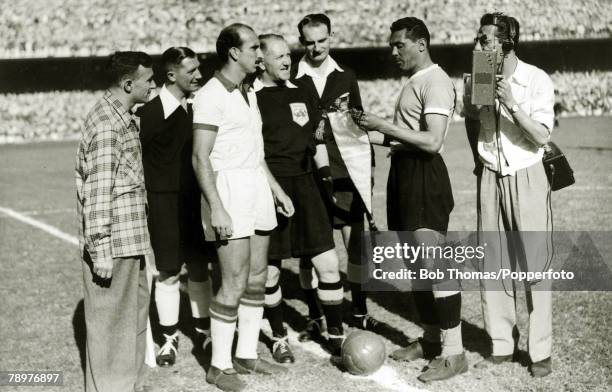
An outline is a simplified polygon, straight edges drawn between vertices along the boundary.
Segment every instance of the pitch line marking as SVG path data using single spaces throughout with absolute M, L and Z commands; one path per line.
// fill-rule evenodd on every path
M 0 213 L 1 213 L 16 220 L 34 227 L 39 229 L 55 237 L 60 239 L 73 245 L 78 245 L 79 243 L 77 237 L 64 232 L 57 228 L 41 221 L 35 219 L 9 208 L 3 207 L 0 206 Z

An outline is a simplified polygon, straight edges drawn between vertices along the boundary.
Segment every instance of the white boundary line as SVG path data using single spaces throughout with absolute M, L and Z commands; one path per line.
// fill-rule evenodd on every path
M 0 206 L 0 212 L 14 219 L 44 231 L 49 234 L 73 245 L 78 245 L 79 243 L 77 237 L 64 232 L 59 229 L 55 227 L 30 217 L 9 208 L 3 207 Z

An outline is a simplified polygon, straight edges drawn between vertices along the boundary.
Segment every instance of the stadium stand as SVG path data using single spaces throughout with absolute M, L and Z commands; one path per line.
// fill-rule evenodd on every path
M 222 26 L 238 21 L 249 23 L 259 32 L 275 32 L 284 34 L 292 45 L 298 45 L 296 25 L 304 14 L 315 12 L 326 12 L 334 21 L 335 47 L 365 47 L 386 45 L 389 24 L 399 16 L 412 15 L 425 19 L 431 31 L 433 43 L 464 43 L 472 40 L 479 16 L 486 11 L 500 10 L 515 16 L 522 22 L 521 40 L 541 40 L 612 36 L 612 2 L 608 0 L 542 0 L 520 1 L 496 0 L 411 0 L 399 2 L 394 0 L 326 1 L 305 0 L 298 2 L 291 0 L 208 0 L 204 2 L 193 0 L 135 0 L 128 2 L 117 0 L 47 0 L 43 2 L 35 0 L 22 0 L 15 2 L 0 0 L 0 36 L 4 37 L 0 50 L 0 58 L 60 57 L 105 55 L 117 49 L 136 49 L 159 54 L 168 46 L 185 44 L 201 52 L 214 51 L 214 42 Z
M 101 91 L 53 91 L 55 92 L 20 94 L 8 94 L 0 95 L 0 144 L 45 140 L 66 140 L 78 138 L 84 118 L 87 112 L 102 93 Z M 587 73 L 553 73 L 552 78 L 558 92 L 557 101 L 564 110 L 561 116 L 589 116 L 612 115 L 612 97 L 607 91 L 612 84 L 612 72 L 589 72 Z M 392 118 L 393 106 L 402 83 L 401 79 L 381 79 L 360 82 L 360 88 L 366 110 Z M 453 79 L 458 91 L 458 106 L 456 111 L 455 120 L 460 120 L 461 99 L 463 88 L 461 80 Z

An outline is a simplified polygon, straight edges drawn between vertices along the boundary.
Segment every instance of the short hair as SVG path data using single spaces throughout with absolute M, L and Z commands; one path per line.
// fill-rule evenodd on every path
M 132 76 L 140 66 L 147 68 L 151 68 L 153 63 L 152 59 L 147 53 L 136 51 L 117 51 L 109 57 L 108 70 L 110 78 L 110 82 L 113 84 L 119 84 L 124 78 Z
M 493 25 L 498 28 L 496 36 L 504 40 L 508 40 L 512 41 L 514 50 L 518 47 L 520 32 L 520 23 L 513 17 L 500 12 L 495 12 L 493 13 L 487 13 L 482 16 L 480 20 L 480 26 Z
M 263 53 L 267 50 L 267 46 L 268 42 L 273 40 L 286 42 L 284 37 L 281 35 L 272 33 L 268 33 L 266 34 L 262 34 L 258 36 L 258 38 L 260 42 L 260 47 Z
M 331 22 L 328 16 L 322 13 L 318 13 L 314 14 L 308 14 L 299 22 L 297 27 L 301 37 L 303 34 L 303 30 L 304 26 L 310 25 L 315 26 L 324 25 L 327 27 L 328 33 L 331 33 Z
M 230 25 L 223 28 L 218 37 L 216 43 L 216 51 L 219 58 L 223 63 L 227 62 L 229 58 L 229 50 L 234 47 L 240 47 L 243 43 L 242 39 L 240 35 L 240 31 L 247 29 L 254 32 L 254 30 L 249 26 L 245 24 L 239 23 L 235 23 Z
M 170 71 L 174 67 L 179 66 L 185 58 L 197 58 L 196 52 L 187 47 L 171 47 L 162 53 L 162 62 L 163 68 L 166 73 Z
M 430 46 L 430 35 L 428 30 L 425 24 L 422 20 L 415 17 L 405 17 L 395 21 L 391 24 L 390 29 L 392 33 L 406 29 L 405 36 L 413 41 L 420 39 L 425 39 L 427 48 L 428 50 Z

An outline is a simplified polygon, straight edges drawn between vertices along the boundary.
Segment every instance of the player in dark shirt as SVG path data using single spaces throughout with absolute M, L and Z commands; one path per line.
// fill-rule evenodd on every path
M 311 258 L 319 280 L 318 294 L 328 326 L 330 351 L 335 355 L 339 354 L 341 344 L 343 339 L 342 314 L 343 290 L 340 278 L 338 257 L 334 249 L 333 230 L 313 172 L 315 151 L 314 134 L 320 121 L 320 116 L 308 93 L 289 82 L 291 61 L 289 48 L 282 36 L 272 34 L 260 35 L 260 43 L 264 58 L 263 65 L 265 70 L 255 84 L 259 109 L 262 117 L 265 158 L 270 170 L 295 205 L 295 213 L 290 219 L 278 214 L 278 225 L 270 239 L 268 274 L 265 300 L 267 316 L 273 331 L 273 358 L 280 363 L 294 362 L 294 358 L 287 342 L 287 333 L 283 325 L 282 296 L 279 280 L 282 259 L 307 257 Z
M 208 278 L 207 261 L 212 252 L 206 248 L 200 215 L 200 193 L 191 162 L 193 144 L 192 137 L 193 112 L 186 99 L 199 88 L 200 73 L 198 69 L 199 63 L 195 53 L 187 47 L 171 47 L 162 54 L 166 80 L 159 95 L 139 109 L 141 129 L 140 134 L 143 156 L 143 162 L 148 202 L 148 226 L 155 258 L 155 264 L 159 274 L 156 282 L 155 299 L 162 333 L 165 339 L 157 356 L 157 363 L 161 366 L 171 366 L 175 363 L 178 346 L 178 329 L 180 294 L 179 289 L 179 276 L 183 262 L 187 263 L 188 277 L 188 290 L 198 346 L 202 349 L 208 342 L 210 320 L 208 311 L 211 295 L 211 286 Z

